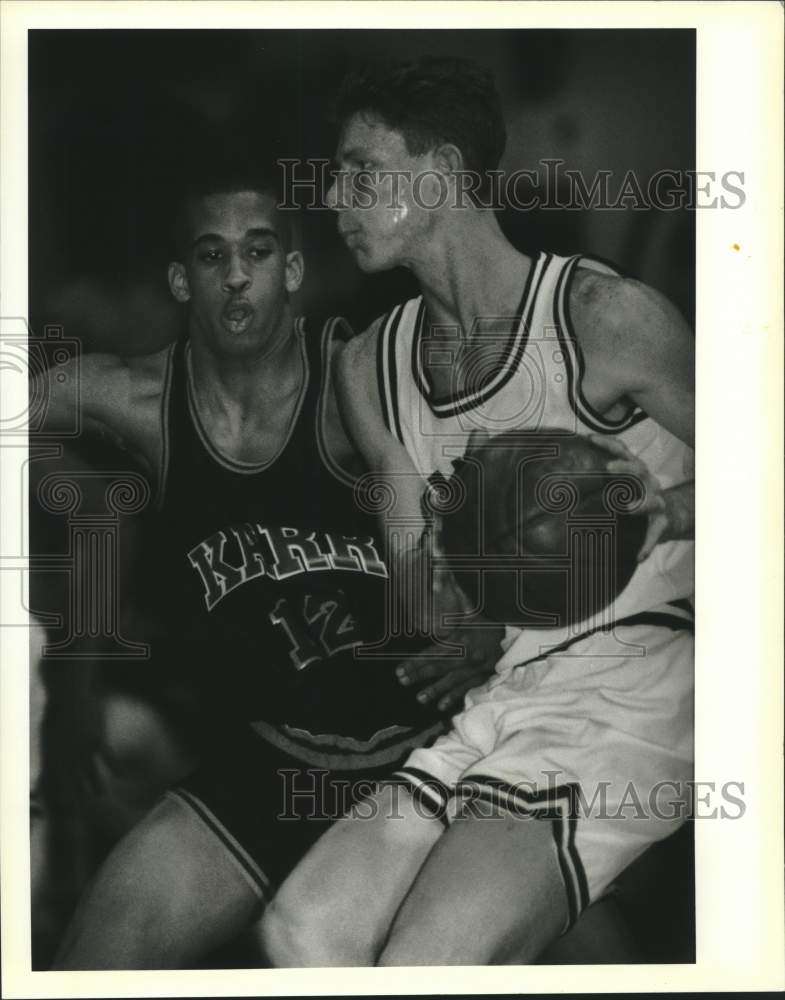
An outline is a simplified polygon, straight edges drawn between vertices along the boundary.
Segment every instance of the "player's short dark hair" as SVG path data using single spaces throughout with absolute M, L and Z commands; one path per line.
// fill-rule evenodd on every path
M 171 224 L 171 250 L 175 257 L 181 259 L 187 251 L 188 239 L 189 211 L 196 202 L 210 195 L 251 192 L 272 198 L 278 207 L 283 201 L 282 172 L 276 163 L 237 163 L 206 159 L 190 169 L 180 182 Z M 293 210 L 279 211 L 278 219 L 282 244 L 288 252 L 293 246 Z
M 409 154 L 421 155 L 441 143 L 452 143 L 462 152 L 465 169 L 484 175 L 487 171 L 497 169 L 506 145 L 506 131 L 501 104 L 492 74 L 470 59 L 428 56 L 412 62 L 380 66 L 372 65 L 348 75 L 344 80 L 334 103 L 334 119 L 341 126 L 356 113 L 378 118 L 384 125 L 402 134 Z

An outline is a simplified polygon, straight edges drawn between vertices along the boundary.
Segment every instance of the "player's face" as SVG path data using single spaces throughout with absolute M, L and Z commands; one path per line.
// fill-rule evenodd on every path
M 190 304 L 190 333 L 201 339 L 220 355 L 246 356 L 271 346 L 283 330 L 289 293 L 298 288 L 302 278 L 302 261 L 299 253 L 285 251 L 274 197 L 251 191 L 209 195 L 195 202 L 189 211 L 188 246 L 183 262 L 170 266 L 170 286 L 176 299 Z
M 360 267 L 369 272 L 383 270 L 399 265 L 412 266 L 423 249 L 434 221 L 434 212 L 425 206 L 436 204 L 433 194 L 436 174 L 430 153 L 418 157 L 409 153 L 402 134 L 367 116 L 355 115 L 344 126 L 336 155 L 338 174 L 328 193 L 328 205 L 339 213 L 338 229 Z

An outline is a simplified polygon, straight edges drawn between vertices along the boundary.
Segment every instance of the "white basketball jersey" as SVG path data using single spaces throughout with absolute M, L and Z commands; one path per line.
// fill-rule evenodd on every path
M 377 366 L 383 411 L 388 428 L 403 444 L 425 478 L 438 471 L 449 477 L 454 459 L 463 455 L 472 429 L 481 428 L 493 435 L 510 430 L 560 429 L 583 435 L 594 433 L 617 435 L 647 466 L 665 489 L 692 478 L 692 450 L 635 406 L 613 421 L 596 412 L 582 394 L 584 360 L 572 328 L 569 307 L 570 288 L 578 266 L 614 275 L 608 266 L 583 256 L 560 257 L 543 251 L 533 260 L 516 317 L 487 317 L 476 322 L 471 343 L 483 345 L 470 356 L 462 355 L 458 329 L 425 327 L 425 303 L 422 296 L 396 306 L 380 325 Z M 615 601 L 613 616 L 616 620 L 677 600 L 691 597 L 694 588 L 693 541 L 674 541 L 660 544 L 638 568 L 626 589 Z M 455 391 L 441 398 L 434 391 L 428 369 L 448 368 Z

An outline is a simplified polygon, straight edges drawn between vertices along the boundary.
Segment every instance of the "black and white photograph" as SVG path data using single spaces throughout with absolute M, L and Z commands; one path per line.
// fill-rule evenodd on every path
M 711 911 L 742 909 L 782 941 L 782 890 L 765 896 L 763 866 L 781 886 L 781 670 L 772 672 L 765 656 L 776 618 L 741 565 L 778 557 L 768 534 L 782 484 L 763 501 L 766 456 L 759 446 L 724 437 L 706 407 L 781 407 L 778 388 L 750 378 L 781 355 L 781 315 L 744 306 L 756 286 L 781 302 L 781 234 L 765 249 L 758 222 L 767 187 L 782 221 L 779 147 L 768 178 L 748 166 L 748 145 L 708 161 L 702 144 L 718 107 L 701 88 L 712 30 L 687 17 L 639 22 L 656 4 L 626 4 L 594 25 L 574 5 L 423 4 L 438 18 L 415 17 L 416 3 L 392 8 L 384 26 L 374 25 L 373 4 L 140 4 L 144 24 L 123 20 L 126 4 L 87 22 L 45 18 L 23 31 L 26 197 L 12 211 L 27 237 L 18 243 L 13 297 L 3 296 L 2 366 L 29 393 L 22 407 L 4 408 L 3 431 L 3 639 L 28 656 L 19 771 L 3 796 L 3 880 L 8 881 L 11 825 L 29 800 L 29 840 L 14 842 L 15 874 L 24 883 L 10 995 L 137 995 L 142 979 L 91 978 L 88 973 L 147 973 L 144 989 L 161 995 L 265 994 L 281 989 L 274 970 L 318 970 L 315 992 L 466 992 L 461 970 L 553 977 L 504 981 L 570 990 L 570 966 L 618 984 L 648 968 L 650 988 L 705 973 L 717 943 Z M 760 932 L 739 938 L 737 964 L 704 986 L 773 988 L 783 979 L 781 948 Z M 721 896 L 717 878 L 728 863 L 749 855 L 746 896 Z M 749 4 L 751 37 L 782 27 L 776 4 Z M 743 665 L 741 618 L 760 609 Z M 761 806 L 764 765 L 774 767 L 772 800 Z M 736 367 L 728 382 L 717 381 L 718 355 Z M 563 18 L 536 20 L 537 9 L 566 7 Z M 4 103 L 3 167 L 10 161 Z M 716 322 L 713 363 L 703 361 Z

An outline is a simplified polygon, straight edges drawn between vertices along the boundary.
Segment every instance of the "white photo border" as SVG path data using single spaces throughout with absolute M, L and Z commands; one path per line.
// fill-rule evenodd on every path
M 783 900 L 782 664 L 783 80 L 783 8 L 778 2 L 632 3 L 516 2 L 289 2 L 36 2 L 5 0 L 0 6 L 1 133 L 0 318 L 27 317 L 27 29 L 134 28 L 417 28 L 695 28 L 697 32 L 697 170 L 744 171 L 746 200 L 741 208 L 697 212 L 697 519 L 696 780 L 744 782 L 745 815 L 736 821 L 696 821 L 696 891 L 697 959 L 694 965 L 451 968 L 68 973 L 30 972 L 28 629 L 19 590 L 19 526 L 25 524 L 18 446 L 7 452 L 0 432 L 3 485 L 0 572 L 0 694 L 1 698 L 0 881 L 2 892 L 2 990 L 6 997 L 252 996 L 379 994 L 773 990 L 785 988 Z M 2 371 L 3 416 L 25 409 L 27 387 L 14 374 Z

